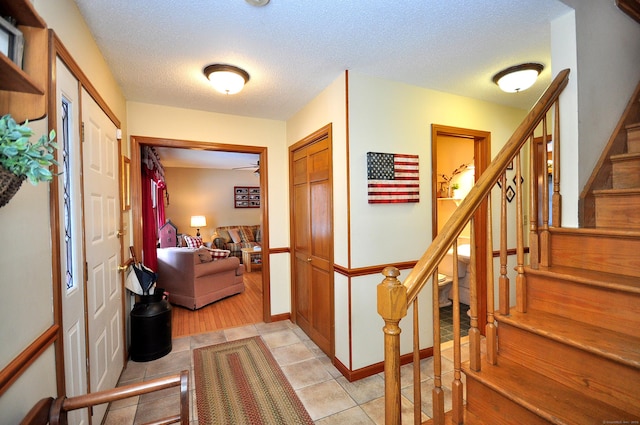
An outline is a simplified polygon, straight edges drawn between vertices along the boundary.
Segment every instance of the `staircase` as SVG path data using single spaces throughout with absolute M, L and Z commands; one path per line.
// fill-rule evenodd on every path
M 560 95 L 568 80 L 569 70 L 561 71 L 482 175 L 402 283 L 397 269 L 388 266 L 383 272 L 385 279 L 378 286 L 378 311 L 385 322 L 385 424 L 398 425 L 402 422 L 400 384 L 400 322 L 413 306 L 413 416 L 418 419 L 423 406 L 420 361 L 425 346 L 420 342 L 418 293 L 427 288 L 432 291 L 433 337 L 433 380 L 428 424 L 573 424 L 577 425 L 640 424 L 640 84 L 635 91 L 579 200 L 582 228 L 561 228 L 562 196 L 560 192 Z M 487 226 L 486 258 L 477 257 L 475 245 L 471 245 L 471 274 L 469 360 L 462 362 L 459 326 L 454 316 L 453 375 L 451 385 L 443 384 L 442 351 L 440 345 L 438 286 L 430 284 L 440 261 L 451 248 L 456 263 L 457 237 L 468 224 L 473 238 L 475 226 Z M 507 234 L 515 235 L 515 300 L 510 300 L 511 284 L 507 264 Z M 512 162 L 514 167 L 515 196 L 507 197 L 507 169 Z M 454 272 L 451 294 L 454 306 L 458 305 L 458 278 Z M 492 213 L 493 196 L 497 195 L 496 184 L 500 183 L 500 212 Z M 486 328 L 480 329 L 478 313 L 486 305 Z M 553 141 L 552 166 L 547 165 L 547 143 Z M 487 275 L 476 275 L 477 264 L 485 262 Z M 486 218 L 476 213 L 483 202 L 487 205 Z M 515 201 L 515 212 L 507 213 L 507 202 Z M 450 398 L 451 410 L 445 413 L 445 397 Z M 493 242 L 494 226 L 500 241 Z M 498 260 L 492 255 L 498 246 Z M 525 224 L 525 216 L 535 219 Z M 486 294 L 480 289 L 486 281 Z
M 467 384 L 465 424 L 631 424 L 640 422 L 640 124 L 626 126 L 627 149 L 625 153 L 610 156 L 612 167 L 612 188 L 594 191 L 596 228 L 586 229 L 550 228 L 550 266 L 525 267 L 524 274 L 526 281 L 525 312 L 519 312 L 512 308 L 508 315 L 496 314 L 498 346 L 497 361 L 491 365 L 483 356 L 480 371 L 473 371 L 468 362 L 462 365 Z

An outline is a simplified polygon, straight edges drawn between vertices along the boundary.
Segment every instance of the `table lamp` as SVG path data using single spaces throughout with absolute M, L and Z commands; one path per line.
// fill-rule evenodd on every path
M 206 217 L 204 216 L 191 216 L 190 226 L 193 228 L 197 228 L 197 232 L 196 236 L 200 236 L 200 228 L 206 226 Z

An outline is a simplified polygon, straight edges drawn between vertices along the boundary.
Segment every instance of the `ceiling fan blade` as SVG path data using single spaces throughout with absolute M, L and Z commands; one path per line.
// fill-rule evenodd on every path
M 237 167 L 231 169 L 233 170 L 238 170 L 254 168 L 260 169 L 260 162 L 259 160 L 254 164 L 250 165 L 241 167 Z

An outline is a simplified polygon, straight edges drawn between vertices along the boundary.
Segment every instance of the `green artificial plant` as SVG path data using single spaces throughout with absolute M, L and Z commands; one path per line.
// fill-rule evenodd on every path
M 33 134 L 32 130 L 27 126 L 28 120 L 22 125 L 17 123 L 8 113 L 0 118 L 0 165 L 10 172 L 22 178 L 27 178 L 31 184 L 35 185 L 39 182 L 52 180 L 53 175 L 49 169 L 50 165 L 59 165 L 52 154 L 58 145 L 54 142 L 56 132 L 52 129 L 48 136 L 42 135 L 36 143 L 29 141 Z

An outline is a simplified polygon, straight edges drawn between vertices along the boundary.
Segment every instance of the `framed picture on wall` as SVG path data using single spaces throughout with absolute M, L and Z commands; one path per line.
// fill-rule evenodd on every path
M 260 189 L 259 187 L 235 186 L 234 189 L 234 208 L 259 208 L 261 200 Z

